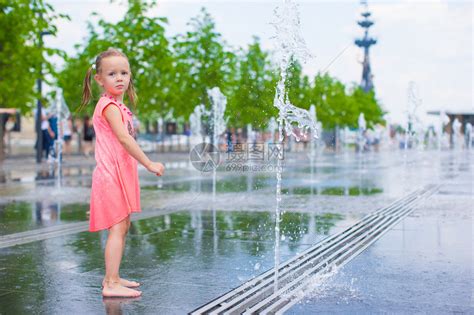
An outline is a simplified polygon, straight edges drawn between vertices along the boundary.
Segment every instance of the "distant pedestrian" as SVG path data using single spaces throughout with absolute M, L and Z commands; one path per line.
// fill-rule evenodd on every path
M 84 118 L 83 131 L 83 139 L 84 141 L 83 146 L 83 150 L 86 157 L 90 157 L 92 153 L 94 150 L 94 145 L 93 140 L 94 142 L 95 134 L 93 124 L 93 123 L 89 116 L 85 116 Z
M 230 129 L 227 129 L 226 134 L 227 150 L 227 152 L 233 152 L 234 148 L 233 150 L 232 136 L 232 133 Z
M 71 145 L 73 129 L 72 117 L 70 115 L 68 118 L 62 121 L 62 129 L 64 144 L 64 153 L 67 155 L 71 154 Z
M 54 142 L 55 133 L 53 131 L 48 120 L 48 117 L 44 109 L 42 109 L 40 114 L 42 138 L 42 149 L 45 153 L 45 158 L 48 159 L 52 146 Z M 36 141 L 34 148 L 37 149 L 38 145 L 38 141 Z M 37 114 L 37 110 L 35 110 L 35 117 Z

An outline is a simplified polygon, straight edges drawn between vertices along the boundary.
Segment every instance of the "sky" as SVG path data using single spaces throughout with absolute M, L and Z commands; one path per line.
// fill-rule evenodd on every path
M 422 103 L 417 114 L 428 124 L 434 121 L 434 117 L 426 115 L 426 111 L 435 110 L 474 111 L 473 98 L 473 68 L 472 64 L 473 42 L 472 19 L 474 10 L 472 1 L 420 1 L 368 1 L 374 23 L 369 33 L 379 41 L 371 48 L 370 55 L 376 95 L 385 110 L 389 113 L 386 118 L 391 122 L 405 123 L 406 119 L 408 85 L 411 80 L 415 82 Z M 336 1 L 296 1 L 299 6 L 302 34 L 313 57 L 304 64 L 304 72 L 312 77 L 319 71 L 325 71 L 347 84 L 360 83 L 362 70 L 361 62 L 363 57 L 362 51 L 354 44 L 354 39 L 362 36 L 363 30 L 357 25 L 362 9 L 359 1 L 340 0 Z M 233 47 L 245 47 L 252 42 L 253 36 L 258 36 L 264 49 L 272 50 L 275 46 L 271 38 L 274 34 L 272 23 L 274 8 L 283 1 L 258 0 L 250 1 L 245 0 L 235 1 L 158 0 L 158 6 L 149 11 L 149 15 L 168 17 L 167 35 L 171 36 L 188 31 L 187 21 L 199 14 L 201 8 L 205 6 L 216 22 L 216 28 L 226 42 Z M 75 54 L 74 44 L 83 43 L 87 35 L 86 21 L 98 21 L 90 14 L 95 11 L 110 22 L 119 21 L 126 11 L 126 1 L 90 0 L 83 1 L 71 0 L 49 0 L 57 12 L 68 14 L 72 20 L 58 22 L 58 37 L 45 36 L 45 45 L 65 50 L 70 56 Z M 61 61 L 53 58 L 53 62 L 61 68 Z

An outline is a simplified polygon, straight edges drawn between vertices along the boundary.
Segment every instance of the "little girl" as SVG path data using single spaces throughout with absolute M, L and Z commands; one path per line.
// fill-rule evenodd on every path
M 128 60 L 124 54 L 116 49 L 110 48 L 97 56 L 95 63 L 88 70 L 84 82 L 82 107 L 88 104 L 92 96 L 91 81 L 92 73 L 95 69 L 94 79 L 102 89 L 102 94 L 95 107 L 93 118 L 93 125 L 96 136 L 95 158 L 97 164 L 92 177 L 92 186 L 90 204 L 90 225 L 89 230 L 93 232 L 108 229 L 108 236 L 105 251 L 105 275 L 102 293 L 103 297 L 139 297 L 142 291 L 134 290 L 141 284 L 120 278 L 119 269 L 125 245 L 126 236 L 130 226 L 130 213 L 135 212 L 140 212 L 140 191 L 137 168 L 137 160 L 149 171 L 159 176 L 163 175 L 164 167 L 161 163 L 151 161 L 140 148 L 134 139 L 135 135 L 132 118 L 132 113 L 123 103 L 123 96 L 126 91 L 131 104 L 135 104 L 136 96 Z

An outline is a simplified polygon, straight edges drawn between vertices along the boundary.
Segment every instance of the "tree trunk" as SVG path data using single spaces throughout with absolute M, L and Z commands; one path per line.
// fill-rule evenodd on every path
M 5 146 L 4 139 L 5 132 L 4 127 L 5 122 L 4 124 L 5 115 L 2 113 L 0 113 L 0 161 L 3 161 L 5 157 L 4 154 L 4 150 Z

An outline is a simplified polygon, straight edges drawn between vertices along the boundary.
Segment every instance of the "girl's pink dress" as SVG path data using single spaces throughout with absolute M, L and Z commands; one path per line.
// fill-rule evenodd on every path
M 95 157 L 97 164 L 92 176 L 92 186 L 90 204 L 90 222 L 89 231 L 93 232 L 109 228 L 127 217 L 133 212 L 141 212 L 140 205 L 140 191 L 137 167 L 137 161 L 126 151 L 113 132 L 107 120 L 103 115 L 104 109 L 108 106 L 117 106 L 120 110 L 122 114 L 122 119 L 124 127 L 130 135 L 135 136 L 131 112 L 125 105 L 120 103 L 113 98 L 103 95 L 99 100 L 95 108 L 93 116 L 93 125 L 96 136 Z

